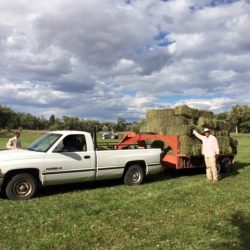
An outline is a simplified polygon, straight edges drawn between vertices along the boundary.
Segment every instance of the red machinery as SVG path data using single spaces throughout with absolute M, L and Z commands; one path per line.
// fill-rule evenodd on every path
M 204 159 L 202 155 L 199 156 L 185 155 L 180 154 L 180 137 L 176 135 L 171 135 L 173 136 L 155 134 L 145 133 L 141 133 L 137 134 L 132 132 L 127 132 L 124 136 L 120 142 L 116 145 L 116 149 L 123 149 L 130 148 L 130 145 L 137 145 L 138 147 L 147 148 L 146 141 L 160 141 L 164 143 L 164 148 L 168 150 L 161 149 L 163 150 L 162 155 L 162 166 L 178 169 L 189 168 L 201 167 L 205 167 Z M 230 154 L 226 155 L 221 155 L 217 158 L 218 164 L 217 164 L 219 168 L 228 168 L 232 166 L 234 158 L 234 154 Z

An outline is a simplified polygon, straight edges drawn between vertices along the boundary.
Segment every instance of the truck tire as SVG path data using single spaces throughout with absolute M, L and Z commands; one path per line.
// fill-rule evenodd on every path
M 127 185 L 137 185 L 141 184 L 144 178 L 144 172 L 141 166 L 139 165 L 133 165 L 129 166 L 125 173 L 124 178 L 124 183 Z
M 12 177 L 9 181 L 6 186 L 6 195 L 8 199 L 13 200 L 26 200 L 34 196 L 37 190 L 37 182 L 35 178 L 30 174 L 26 173 L 22 173 L 24 174 L 17 174 Z

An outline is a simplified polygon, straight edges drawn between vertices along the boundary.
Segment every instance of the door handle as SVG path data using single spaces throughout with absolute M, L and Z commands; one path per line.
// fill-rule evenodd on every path
M 84 159 L 88 159 L 92 158 L 88 155 L 84 156 Z
M 63 168 L 61 167 L 49 167 L 51 168 L 46 168 L 46 170 L 61 170 Z

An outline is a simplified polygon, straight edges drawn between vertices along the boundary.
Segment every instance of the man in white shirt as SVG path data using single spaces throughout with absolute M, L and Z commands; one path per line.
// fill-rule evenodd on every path
M 15 131 L 14 133 L 14 137 L 10 138 L 8 142 L 7 143 L 6 147 L 9 149 L 17 149 L 21 148 L 21 143 L 19 139 L 20 135 L 20 131 Z
M 211 135 L 210 130 L 207 128 L 205 128 L 203 134 L 204 135 L 199 134 L 197 131 L 193 130 L 193 134 L 199 139 L 202 141 L 202 153 L 204 156 L 206 167 L 206 171 L 207 179 L 210 181 L 218 182 L 218 174 L 216 166 L 216 155 L 220 154 L 219 153 L 219 149 L 218 142 L 215 136 Z

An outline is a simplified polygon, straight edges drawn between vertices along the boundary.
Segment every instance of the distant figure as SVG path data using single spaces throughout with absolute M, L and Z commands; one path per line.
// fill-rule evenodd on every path
M 18 130 L 14 132 L 14 136 L 11 138 L 9 140 L 6 145 L 7 148 L 10 149 L 20 149 L 21 147 L 21 143 L 19 139 L 20 135 L 20 131 Z
M 206 171 L 207 179 L 210 181 L 218 182 L 218 176 L 216 164 L 216 155 L 220 154 L 219 153 L 219 149 L 218 142 L 216 137 L 210 134 L 210 130 L 207 128 L 205 128 L 203 132 L 203 135 L 199 134 L 197 131 L 193 130 L 193 134 L 199 139 L 202 141 L 202 153 L 204 156 L 206 167 Z

